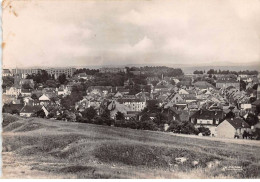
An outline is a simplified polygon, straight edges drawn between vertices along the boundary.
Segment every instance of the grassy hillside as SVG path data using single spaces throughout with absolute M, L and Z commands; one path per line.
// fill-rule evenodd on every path
M 13 120 L 3 127 L 3 168 L 4 178 L 16 177 L 41 178 L 39 177 L 52 178 L 255 178 L 259 178 L 260 165 L 259 146 L 249 145 L 245 145 L 186 137 L 175 136 L 165 133 L 110 127 L 79 123 L 73 123 L 35 118 L 29 119 L 13 119 Z M 178 163 L 175 159 L 179 157 L 184 157 L 188 160 L 183 163 Z M 16 164 L 23 166 L 15 168 Z M 20 168 L 24 169 L 18 172 L 14 169 L 20 170 Z M 194 161 L 199 162 L 196 166 Z

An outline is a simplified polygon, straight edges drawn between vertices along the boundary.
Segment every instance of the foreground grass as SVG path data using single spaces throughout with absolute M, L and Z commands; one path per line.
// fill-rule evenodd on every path
M 158 132 L 144 131 L 79 123 L 68 123 L 59 121 L 35 118 L 24 120 L 16 119 L 4 126 L 3 139 L 3 152 L 13 154 L 17 160 L 25 165 L 29 166 L 29 170 L 45 172 L 47 179 L 55 176 L 59 178 L 259 178 L 260 165 L 259 146 L 237 144 L 175 136 Z M 184 156 L 188 160 L 182 164 L 177 163 L 175 158 Z M 3 155 L 4 167 L 8 168 L 6 161 L 8 156 Z M 37 173 L 30 177 L 38 178 Z M 193 164 L 194 161 L 198 161 L 198 166 Z M 3 175 L 8 178 L 8 173 Z

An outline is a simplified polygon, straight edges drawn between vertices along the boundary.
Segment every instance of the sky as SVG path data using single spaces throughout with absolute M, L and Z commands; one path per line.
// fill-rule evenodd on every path
M 3 45 L 3 67 L 9 68 L 14 67 L 68 67 L 141 64 L 146 65 L 160 65 L 173 66 L 177 65 L 192 66 L 201 66 L 205 65 L 226 66 L 260 65 L 260 0 L 184 0 L 166 0 L 162 1 L 148 0 L 116 0 L 112 1 L 106 0 L 53 0 L 17 1 L 5 0 L 3 4 Z

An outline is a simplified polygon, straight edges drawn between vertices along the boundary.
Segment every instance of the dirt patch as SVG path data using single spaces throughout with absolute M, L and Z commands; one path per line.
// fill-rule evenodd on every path
M 60 169 L 59 172 L 66 173 L 71 173 L 84 172 L 82 171 L 86 172 L 90 172 L 94 173 L 95 172 L 95 168 L 94 167 L 86 166 L 76 165 L 78 166 L 71 166 L 65 167 Z

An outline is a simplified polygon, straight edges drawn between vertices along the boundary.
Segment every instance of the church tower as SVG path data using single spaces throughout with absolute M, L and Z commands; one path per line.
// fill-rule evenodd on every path
M 258 84 L 257 91 L 257 99 L 260 99 L 260 84 Z

